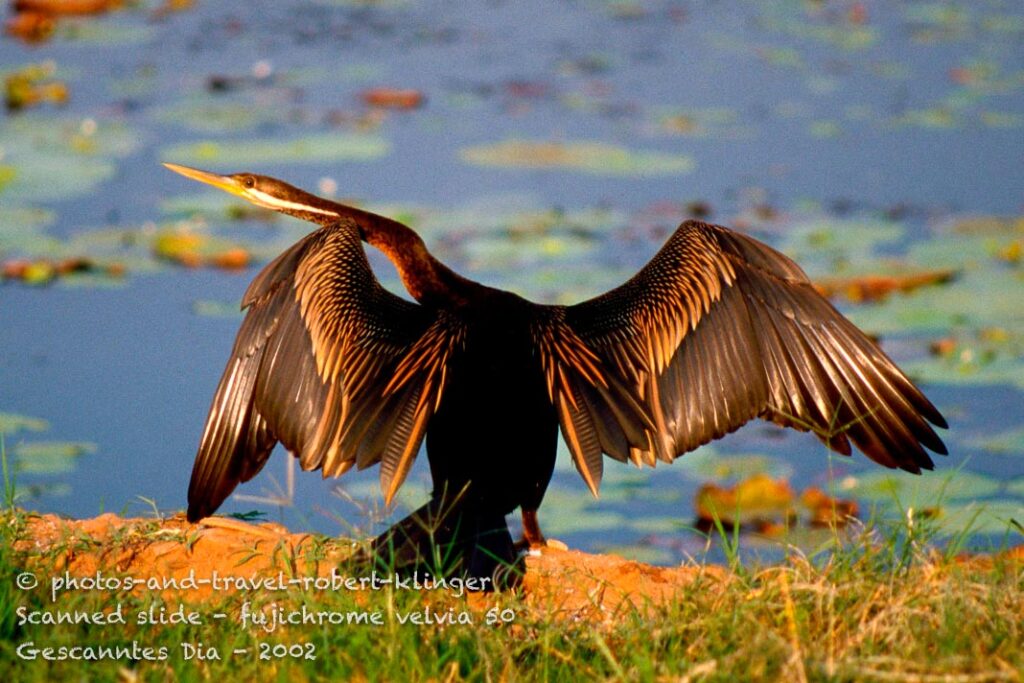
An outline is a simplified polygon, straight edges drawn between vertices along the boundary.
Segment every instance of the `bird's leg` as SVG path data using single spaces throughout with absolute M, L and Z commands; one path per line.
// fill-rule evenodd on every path
M 547 545 L 547 541 L 542 532 L 539 525 L 536 509 L 522 509 L 523 538 L 516 544 L 518 548 L 525 549 L 533 549 L 542 548 Z
M 358 564 L 365 569 L 372 568 L 404 575 L 416 573 L 439 577 L 459 576 L 477 579 L 475 590 L 504 590 L 514 588 L 519 584 L 525 571 L 522 559 L 516 551 L 503 514 L 485 507 L 478 502 L 442 494 L 436 496 L 373 540 L 369 554 L 358 557 Z

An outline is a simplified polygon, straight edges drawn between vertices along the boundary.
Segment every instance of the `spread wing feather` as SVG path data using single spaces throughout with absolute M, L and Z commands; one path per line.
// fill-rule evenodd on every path
M 354 466 L 362 468 L 381 462 L 381 485 L 389 503 L 409 471 L 444 387 L 445 367 L 452 353 L 461 346 L 463 332 L 458 320 L 399 298 L 382 288 L 371 271 L 355 224 L 344 221 L 316 230 L 274 260 L 252 282 L 242 302 L 248 310 L 213 401 L 194 466 L 189 491 L 189 520 L 199 519 L 212 513 L 241 481 L 249 480 L 262 468 L 276 442 L 280 441 L 307 470 L 322 469 L 324 476 L 338 476 Z
M 788 258 L 756 240 L 717 226 L 691 221 L 683 223 L 660 252 L 632 280 L 603 295 L 570 307 L 553 307 L 538 334 L 550 393 L 578 468 L 594 492 L 602 474 L 598 450 L 620 459 L 623 440 L 630 444 L 629 459 L 637 464 L 667 461 L 734 430 L 755 417 L 816 434 L 834 450 L 849 455 L 851 442 L 878 463 L 915 472 L 933 465 L 925 448 L 944 455 L 947 449 L 930 425 L 947 427 L 940 413 L 876 345 L 815 291 L 802 270 Z M 609 421 L 609 403 L 588 400 L 595 388 L 617 388 L 610 399 L 620 412 Z M 626 434 L 641 422 L 645 423 L 642 440 Z

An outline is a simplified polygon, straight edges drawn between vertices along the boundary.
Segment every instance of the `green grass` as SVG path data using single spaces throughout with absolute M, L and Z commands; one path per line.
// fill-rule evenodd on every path
M 423 594 L 401 590 L 257 593 L 184 606 L 203 615 L 201 625 L 138 626 L 135 615 L 154 606 L 171 614 L 179 608 L 176 598 L 164 604 L 154 593 L 69 592 L 51 603 L 45 571 L 98 549 L 90 538 L 68 537 L 40 551 L 32 548 L 27 513 L 14 509 L 3 513 L 0 558 L 0 679 L 7 681 L 96 680 L 305 680 L 320 679 L 409 681 L 490 680 L 693 680 L 956 681 L 1021 680 L 1024 664 L 1024 560 L 1001 556 L 965 563 L 931 548 L 927 537 L 870 526 L 840 550 L 809 560 L 796 553 L 779 566 L 747 566 L 719 581 L 710 575 L 680 587 L 675 599 L 664 605 L 623 609 L 612 618 L 597 621 L 557 618 L 525 597 L 507 594 L 469 600 L 442 593 L 425 602 Z M 245 599 L 249 611 L 275 603 L 284 610 L 379 613 L 381 624 L 288 626 L 266 633 L 237 623 Z M 168 651 L 164 661 L 23 661 L 16 649 L 29 641 L 39 648 L 139 645 Z M 112 609 L 119 602 L 128 625 L 20 625 L 17 609 L 70 613 Z M 154 523 L 122 532 L 105 543 L 109 553 L 130 551 L 138 542 L 172 541 L 192 550 L 196 538 Z M 283 546 L 270 553 L 286 576 L 302 575 L 311 562 L 323 558 L 326 541 L 317 540 L 302 558 L 291 556 Z M 469 615 L 472 625 L 403 625 L 399 615 L 422 613 L 427 603 L 435 614 Z M 219 650 L 222 660 L 183 659 L 182 642 Z M 27 567 L 43 580 L 35 590 L 19 590 L 14 581 Z M 221 621 L 210 616 L 218 611 L 229 615 Z M 104 567 L 104 575 L 117 575 L 113 567 Z

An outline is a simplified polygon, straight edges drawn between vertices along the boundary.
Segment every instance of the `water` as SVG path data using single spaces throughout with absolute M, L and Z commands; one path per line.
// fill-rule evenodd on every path
M 88 20 L 61 21 L 54 41 L 32 48 L 6 38 L 0 44 L 3 71 L 50 59 L 72 94 L 68 105 L 9 114 L 0 124 L 0 162 L 19 173 L 0 188 L 0 258 L 50 253 L 2 211 L 41 206 L 55 215 L 38 233 L 66 241 L 111 225 L 140 240 L 201 210 L 198 231 L 273 249 L 297 238 L 303 227 L 289 222 L 228 221 L 217 199 L 160 168 L 159 161 L 268 173 L 314 190 L 327 178 L 337 185 L 337 195 L 409 219 L 440 258 L 464 274 L 547 301 L 577 300 L 616 285 L 650 258 L 693 200 L 707 203 L 717 222 L 752 226 L 758 235 L 785 248 L 795 225 L 825 225 L 852 244 L 866 222 L 894 227 L 900 237 L 850 253 L 855 263 L 878 264 L 895 254 L 928 268 L 913 245 L 969 239 L 947 227 L 969 215 L 1016 216 L 1021 209 L 1024 108 L 1024 12 L 1014 3 L 868 5 L 862 21 L 844 5 L 787 2 L 729 5 L 688 2 L 493 2 L 470 6 L 414 1 L 389 3 L 250 3 L 245 10 L 211 3 L 154 20 L 151 6 Z M 143 514 L 152 500 L 166 513 L 183 508 L 195 445 L 240 318 L 196 315 L 195 302 L 236 303 L 256 269 L 236 273 L 160 266 L 143 249 L 117 249 L 129 272 L 117 285 L 27 287 L 10 281 L 0 288 L 0 411 L 46 419 L 49 430 L 8 435 L 7 450 L 38 441 L 89 441 L 97 450 L 79 458 L 71 472 L 20 475 L 22 487 L 52 487 L 21 503 L 35 509 L 85 517 L 104 509 Z M 593 504 L 564 452 L 540 520 L 551 534 L 586 550 L 614 549 L 666 563 L 703 548 L 702 539 L 682 528 L 693 520 L 693 494 L 730 455 L 765 454 L 774 474 L 789 476 L 795 488 L 875 475 L 863 456 L 830 462 L 816 440 L 754 424 L 671 467 L 641 473 L 609 462 L 604 501 Z M 959 468 L 997 486 L 966 486 L 949 507 L 988 500 L 1001 520 L 1024 518 L 1020 443 L 1005 454 L 982 442 L 1023 424 L 1021 314 L 983 315 L 998 302 L 978 297 L 978 319 L 886 333 L 885 346 L 900 363 L 929 365 L 928 342 L 953 332 L 975 340 L 978 331 L 1000 327 L 1012 341 L 995 351 L 1009 370 L 999 381 L 933 381 L 924 388 L 954 426 L 944 435 L 954 455 L 939 461 L 941 476 Z M 363 512 L 331 492 L 336 484 L 371 508 L 380 503 L 374 470 L 327 483 L 311 474 L 297 476 L 294 507 L 229 500 L 224 511 L 264 510 L 292 526 L 336 533 L 367 522 Z M 469 160 L 509 141 L 591 143 L 627 149 L 641 164 L 610 173 L 607 161 L 522 169 L 509 158 L 486 166 Z M 416 88 L 427 96 L 427 106 L 415 111 L 373 113 L 359 95 L 375 86 Z M 354 143 L 315 159 L 308 149 L 245 152 L 244 143 L 348 135 Z M 1011 287 L 998 290 L 1010 303 L 1024 291 L 1018 266 L 993 259 L 965 266 L 982 278 L 1007 277 Z M 259 495 L 284 484 L 286 458 L 280 453 L 242 493 Z M 812 249 L 799 259 L 812 275 L 830 274 L 837 261 Z M 407 484 L 406 504 L 416 504 L 428 486 L 422 461 Z M 375 256 L 380 276 L 394 288 L 394 274 Z M 220 154 L 181 146 L 219 142 Z M 223 160 L 231 151 L 242 155 L 239 168 Z M 990 238 L 1009 244 L 1013 231 Z

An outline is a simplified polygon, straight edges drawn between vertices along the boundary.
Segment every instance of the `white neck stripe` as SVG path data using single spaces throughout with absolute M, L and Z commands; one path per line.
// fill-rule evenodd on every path
M 255 189 L 249 189 L 248 194 L 270 208 L 278 210 L 285 210 L 289 209 L 298 211 L 302 211 L 324 215 L 337 216 L 338 213 L 303 204 L 283 200 Z

